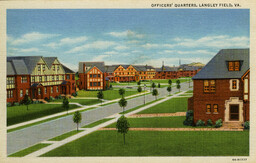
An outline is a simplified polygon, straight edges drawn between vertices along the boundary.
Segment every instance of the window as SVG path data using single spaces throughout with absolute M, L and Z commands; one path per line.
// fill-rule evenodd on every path
M 71 79 L 70 78 L 70 75 L 66 75 L 67 80 Z
M 204 80 L 204 92 L 208 93 L 209 92 L 215 92 L 215 80 Z
M 214 113 L 218 113 L 218 105 L 216 104 L 214 104 L 213 107 L 214 110 L 213 111 Z
M 57 71 L 59 71 L 59 65 L 57 65 Z
M 101 82 L 98 82 L 98 86 L 101 86 L 100 83 Z
M 38 71 L 41 71 L 41 65 L 38 65 Z
M 20 97 L 23 97 L 23 90 L 20 90 Z
M 14 87 L 15 81 L 15 78 L 13 77 L 7 77 L 7 89 L 15 88 Z
M 53 93 L 53 87 L 51 87 L 51 93 Z
M 31 81 L 34 82 L 35 82 L 35 78 L 36 77 L 32 76 Z
M 75 80 L 75 75 L 73 73 L 72 78 L 72 80 Z
M 44 91 L 44 93 L 47 94 L 47 88 L 45 86 Z
M 94 73 L 93 78 L 97 78 L 97 74 L 95 74 Z
M 90 84 L 91 87 L 93 85 L 91 81 Z
M 47 81 L 47 76 L 44 76 L 44 81 Z
M 26 94 L 28 95 L 29 94 L 29 90 L 27 88 L 26 90 Z
M 57 74 L 56 78 L 57 82 L 59 80 L 59 76 Z
M 41 95 L 41 90 L 42 89 L 38 88 L 38 95 Z
M 22 76 L 21 79 L 21 83 L 27 83 L 27 76 Z
M 97 82 L 93 82 L 93 86 L 97 86 Z
M 39 76 L 39 82 L 42 82 L 42 76 Z
M 54 76 L 52 76 L 52 81 L 54 81 Z
M 100 74 L 98 74 L 98 78 L 100 78 Z
M 229 61 L 228 64 L 228 70 L 231 71 L 240 71 L 240 62 L 238 61 Z
M 206 106 L 206 112 L 209 113 L 211 112 L 211 106 L 212 105 L 208 104 Z
M 238 91 L 239 89 L 239 80 L 235 79 L 231 79 L 233 80 L 230 80 L 230 90 L 233 91 Z
M 90 74 L 90 78 L 92 78 L 92 74 Z
M 232 80 L 232 89 L 237 89 L 237 81 L 236 80 Z
M 45 71 L 45 65 L 41 66 L 43 67 L 43 71 Z
M 55 71 L 55 65 L 53 65 L 53 71 Z
M 7 98 L 13 98 L 13 90 L 8 90 L 7 93 Z
M 56 90 L 57 94 L 59 91 L 59 87 L 57 85 Z

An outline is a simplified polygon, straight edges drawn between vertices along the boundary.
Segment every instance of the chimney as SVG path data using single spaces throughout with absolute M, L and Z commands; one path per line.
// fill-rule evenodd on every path
M 83 73 L 85 73 L 85 64 L 83 64 Z

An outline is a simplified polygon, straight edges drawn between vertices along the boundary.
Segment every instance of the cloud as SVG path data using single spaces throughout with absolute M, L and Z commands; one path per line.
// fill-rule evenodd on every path
M 28 33 L 23 35 L 19 38 L 15 39 L 11 37 L 8 37 L 8 39 L 9 43 L 13 45 L 17 45 L 29 43 L 36 41 L 42 40 L 45 39 L 55 37 L 60 35 L 56 34 L 45 34 L 37 32 L 30 32 L 32 33 Z
M 82 45 L 83 46 L 78 46 L 66 52 L 69 53 L 73 53 L 82 51 L 88 49 L 106 49 L 112 46 L 116 45 L 116 42 L 110 41 L 97 41 L 90 43 Z
M 23 52 L 39 52 L 39 49 L 37 48 L 29 48 L 27 49 L 21 49 L 18 51 Z
M 71 45 L 83 42 L 87 40 L 88 38 L 84 36 L 80 37 L 78 37 L 70 38 L 71 37 L 64 38 L 60 40 L 57 42 L 53 42 L 46 44 L 44 44 L 44 46 L 54 48 L 58 48 L 56 47 L 67 45 Z
M 142 46 L 142 47 L 147 48 L 147 49 L 160 47 L 160 45 L 159 44 L 155 44 L 147 43 L 143 45 Z
M 129 47 L 121 45 L 114 47 L 115 50 L 125 50 L 129 49 Z
M 142 42 L 138 40 L 137 40 L 131 40 L 126 42 L 129 44 L 138 44 Z
M 117 32 L 111 32 L 106 34 L 113 36 L 114 37 L 122 38 L 121 37 L 136 38 L 140 39 L 144 37 L 144 35 L 143 34 L 139 34 L 135 32 L 130 30 L 125 30 L 127 31 Z
M 110 57 L 110 55 L 100 55 L 95 57 L 91 60 L 94 61 L 104 61 L 104 58 Z
M 114 51 L 106 51 L 108 52 L 104 52 L 104 54 L 113 55 L 120 54 L 118 52 Z

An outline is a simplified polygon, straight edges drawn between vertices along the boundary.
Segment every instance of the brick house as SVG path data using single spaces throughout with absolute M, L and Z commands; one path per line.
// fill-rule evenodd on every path
M 156 68 L 156 73 L 154 78 L 157 79 L 175 79 L 179 78 L 178 71 L 178 67 L 171 67 L 167 66 L 163 66 L 160 68 Z
M 180 77 L 192 77 L 196 75 L 202 68 L 203 67 L 193 66 L 189 66 L 185 64 L 179 66 L 178 75 Z
M 70 83 L 74 83 L 74 80 L 69 80 L 72 82 L 67 82 L 65 77 L 66 73 L 62 65 L 56 57 L 29 56 L 20 57 L 18 56 L 16 57 L 7 57 L 7 102 L 19 102 L 23 99 L 25 94 L 29 95 L 31 99 L 43 99 L 51 97 L 49 96 L 55 97 L 59 95 L 65 95 L 74 93 L 76 91 L 72 88 L 76 86 Z M 75 73 L 70 69 L 69 73 Z M 63 89 L 67 90 L 67 88 L 71 88 L 66 91 Z
M 105 90 L 107 86 L 108 88 L 109 86 L 109 79 L 106 77 L 105 66 L 104 62 L 79 62 L 79 67 L 78 72 L 79 78 L 78 83 L 79 81 L 79 89 L 90 90 Z
M 228 124 L 236 122 L 240 125 L 244 122 L 249 120 L 249 104 L 250 100 L 249 93 L 250 78 L 249 57 L 249 49 L 224 49 L 219 51 L 217 55 L 211 59 L 205 67 L 196 75 L 192 78 L 193 80 L 194 88 L 193 97 L 189 98 L 188 103 L 188 109 L 194 111 L 194 124 L 199 120 L 207 121 L 209 118 L 214 122 L 219 119 L 222 119 L 224 123 Z

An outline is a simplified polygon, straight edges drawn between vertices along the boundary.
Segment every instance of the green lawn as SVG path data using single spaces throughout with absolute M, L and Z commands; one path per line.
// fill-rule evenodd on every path
M 185 93 L 193 93 L 193 90 L 190 90 Z
M 78 103 L 82 105 L 93 105 L 99 103 L 100 103 L 102 102 L 97 99 L 78 99 L 72 98 L 74 99 L 69 99 L 70 104 L 71 102 L 74 103 Z M 59 100 L 55 100 L 54 102 L 63 102 L 63 99 L 57 99 Z
M 76 131 L 78 130 L 74 130 L 69 132 L 56 137 L 49 139 L 49 141 L 60 141 L 65 139 L 78 133 L 84 130 L 80 130 Z
M 84 126 L 81 128 L 91 128 L 96 126 L 100 124 L 108 121 L 114 118 L 104 118 L 106 119 L 102 119 L 98 121 L 92 123 Z
M 188 96 L 192 97 L 194 95 L 190 94 L 182 94 L 178 96 Z
M 35 145 L 20 151 L 10 155 L 7 157 L 21 157 L 25 156 L 29 154 L 45 147 L 51 144 L 47 144 L 39 143 L 41 144 L 37 144 Z
M 35 119 L 46 116 L 51 115 L 56 113 L 65 111 L 61 104 L 32 104 L 30 105 L 29 106 L 29 110 L 26 109 L 28 108 L 24 105 L 18 106 L 7 107 L 7 126 L 12 125 L 23 122 Z M 71 103 L 69 110 L 71 110 L 77 108 L 79 107 L 76 105 L 72 105 Z
M 187 110 L 187 103 L 188 97 L 183 97 L 185 98 L 173 98 L 171 99 L 154 106 L 140 112 L 137 114 L 143 114 L 160 113 L 169 113 L 182 112 L 186 112 Z
M 196 131 L 197 132 L 189 131 L 177 131 L 173 132 L 163 131 L 129 131 L 126 135 L 126 145 L 123 144 L 123 136 L 115 131 L 97 131 L 88 135 L 62 146 L 51 151 L 41 156 L 67 156 L 65 157 L 74 156 L 249 156 L 249 131 Z
M 105 90 L 107 91 L 103 91 L 104 97 L 104 99 L 109 100 L 118 99 L 116 98 L 121 98 L 121 96 L 119 94 L 118 90 Z M 78 97 L 97 97 L 97 95 L 98 91 L 87 91 L 81 90 L 79 91 L 78 92 Z M 138 93 L 137 91 L 126 91 L 125 94 L 125 96 L 130 96 L 135 94 L 139 94 Z

